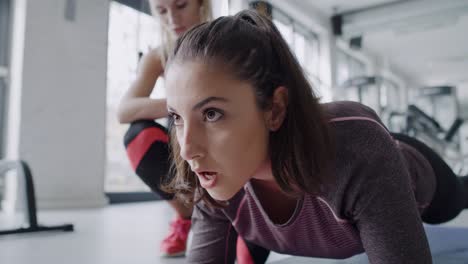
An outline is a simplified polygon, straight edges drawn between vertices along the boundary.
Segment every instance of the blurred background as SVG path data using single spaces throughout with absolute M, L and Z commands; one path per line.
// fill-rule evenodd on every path
M 80 263 L 109 263 L 111 252 L 130 249 L 151 253 L 139 262 L 166 263 L 156 257 L 157 243 L 165 228 L 159 230 L 154 221 L 169 221 L 171 212 L 135 175 L 125 154 L 123 136 L 128 126 L 120 124 L 116 118 L 118 102 L 135 78 L 139 57 L 160 44 L 158 22 L 152 17 L 146 0 L 0 0 L 0 159 L 6 161 L 25 160 L 29 166 L 33 176 L 37 209 L 43 220 L 54 223 L 75 222 L 76 233 L 88 229 L 90 237 L 75 242 L 73 235 L 65 235 L 67 240 L 37 236 L 18 239 L 0 238 L 0 263 L 21 263 L 42 257 L 49 262 L 62 261 L 53 249 L 69 242 L 81 249 L 79 256 L 92 256 Z M 375 110 L 390 130 L 415 136 L 435 149 L 459 175 L 467 174 L 468 142 L 468 0 L 272 0 L 266 2 L 275 23 L 290 46 L 322 101 L 350 100 L 362 102 Z M 27 220 L 27 191 L 24 180 L 16 171 L 0 171 L 1 229 L 22 226 Z M 254 4 L 248 0 L 213 0 L 213 16 L 233 14 Z M 158 80 L 153 98 L 163 98 L 165 94 L 163 80 Z M 41 254 L 26 256 L 20 253 L 35 250 L 45 241 L 49 245 Z M 448 225 L 468 226 L 466 215 Z M 119 244 L 112 235 L 120 232 L 127 244 Z M 146 245 L 139 246 L 129 242 L 129 237 Z M 88 244 L 87 239 L 101 241 Z M 116 247 L 104 248 L 113 243 L 117 243 Z M 134 229 L 133 234 L 122 229 Z

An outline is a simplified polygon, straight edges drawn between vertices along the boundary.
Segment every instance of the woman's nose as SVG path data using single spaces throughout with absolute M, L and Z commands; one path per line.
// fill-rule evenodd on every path
M 183 159 L 188 161 L 203 157 L 204 156 L 203 151 L 202 141 L 196 128 L 186 125 L 184 127 L 184 131 L 179 139 L 179 143 L 181 150 L 180 154 Z

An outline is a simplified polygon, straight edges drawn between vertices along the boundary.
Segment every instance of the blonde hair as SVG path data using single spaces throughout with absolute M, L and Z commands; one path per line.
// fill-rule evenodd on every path
M 158 50 L 161 60 L 163 67 L 165 67 L 168 57 L 171 53 L 174 47 L 176 40 L 171 31 L 171 29 L 167 28 L 163 23 L 159 23 L 160 27 L 161 41 L 161 46 Z M 200 4 L 200 23 L 208 22 L 208 21 L 212 20 L 212 11 L 211 0 L 199 0 Z M 158 17 L 159 15 L 157 11 L 153 1 L 148 0 L 150 6 L 151 12 L 154 17 Z

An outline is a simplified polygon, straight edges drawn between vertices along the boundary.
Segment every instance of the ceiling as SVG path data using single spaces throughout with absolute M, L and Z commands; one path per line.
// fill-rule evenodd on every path
M 376 6 L 393 2 L 403 1 L 405 0 L 314 0 L 309 2 L 314 6 L 324 13 L 328 15 L 332 15 L 336 13 L 341 13 L 354 10 Z
M 468 82 L 468 13 L 453 23 L 441 26 L 407 32 L 395 30 L 390 30 L 368 34 L 363 39 L 363 48 L 388 59 L 390 63 L 411 78 L 412 80 L 421 85 L 460 85 Z
M 362 42 L 363 49 L 377 55 L 384 61 L 390 64 L 416 85 L 420 86 L 433 85 L 464 85 L 468 87 L 468 11 L 457 17 L 448 17 L 439 23 L 427 23 L 423 25 L 415 26 L 416 23 L 405 23 L 404 27 L 394 28 L 388 27 L 364 33 Z M 406 4 L 410 3 L 427 4 L 436 3 L 430 0 L 314 0 L 309 3 L 328 16 L 338 13 L 365 9 L 377 6 L 385 8 L 397 2 Z M 454 0 L 459 4 L 468 6 L 468 0 Z M 431 17 L 426 21 L 432 22 Z M 421 11 L 415 9 L 415 13 Z M 372 11 L 375 9 L 367 9 Z

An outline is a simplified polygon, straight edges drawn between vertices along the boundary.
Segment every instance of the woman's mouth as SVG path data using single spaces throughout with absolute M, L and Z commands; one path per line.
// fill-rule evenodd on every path
M 179 35 L 183 34 L 186 30 L 186 28 L 184 27 L 177 27 L 173 29 L 176 34 Z
M 206 189 L 213 188 L 216 184 L 218 176 L 219 175 L 215 172 L 198 172 L 196 173 L 199 179 L 201 186 Z

